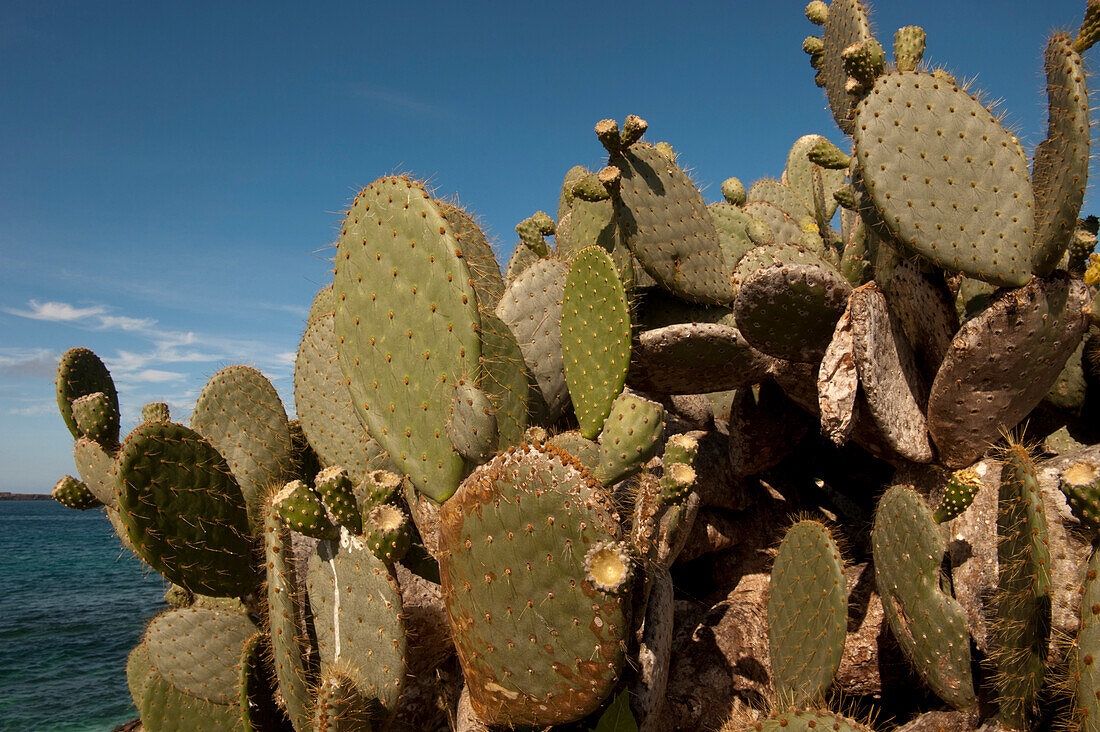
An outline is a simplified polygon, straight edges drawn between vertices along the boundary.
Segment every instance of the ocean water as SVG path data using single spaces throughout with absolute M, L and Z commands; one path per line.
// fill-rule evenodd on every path
M 52 501 L 0 501 L 0 731 L 29 732 L 105 731 L 136 716 L 125 681 L 125 664 L 129 651 L 138 644 L 147 622 L 163 608 L 164 580 L 122 549 L 108 519 L 99 510 L 74 511 Z

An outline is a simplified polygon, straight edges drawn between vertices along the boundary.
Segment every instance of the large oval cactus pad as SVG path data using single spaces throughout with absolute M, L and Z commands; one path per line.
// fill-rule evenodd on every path
M 341 370 L 348 381 L 357 411 L 395 464 L 408 474 L 416 488 L 440 502 L 456 490 L 465 466 L 462 457 L 454 450 L 444 431 L 454 387 L 462 375 L 475 372 L 480 351 L 478 302 L 453 229 L 421 185 L 405 178 L 383 177 L 358 194 L 347 216 L 337 249 L 334 283 L 336 299 L 335 329 Z
M 55 382 L 55 387 L 58 407 L 67 427 L 75 439 L 82 436 L 72 415 L 72 402 L 85 395 L 101 392 L 106 395 L 112 412 L 114 441 L 117 442 L 119 430 L 119 409 L 117 392 L 112 379 L 106 367 L 96 354 L 88 348 L 77 347 L 69 349 L 59 361 Z
M 522 445 L 499 456 L 473 473 L 441 510 L 443 551 L 440 562 L 445 604 L 473 706 L 486 724 L 533 725 L 557 724 L 579 719 L 593 711 L 613 689 L 624 659 L 624 641 L 629 630 L 625 616 L 626 595 L 598 589 L 586 576 L 586 555 L 595 545 L 619 540 L 619 527 L 608 496 L 600 485 L 564 452 Z

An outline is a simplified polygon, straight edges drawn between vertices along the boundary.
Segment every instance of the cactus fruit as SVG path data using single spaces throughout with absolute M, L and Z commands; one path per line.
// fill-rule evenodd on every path
M 609 254 L 600 247 L 589 247 L 574 256 L 564 288 L 561 321 L 563 368 L 582 435 L 593 440 L 599 433 L 625 383 L 630 357 L 631 324 L 625 292 Z
M 315 492 L 335 522 L 354 534 L 361 533 L 362 521 L 355 496 L 352 480 L 344 469 L 334 465 L 321 471 L 315 476 Z
M 624 659 L 621 645 L 628 630 L 625 616 L 627 588 L 605 593 L 586 578 L 585 558 L 590 547 L 620 541 L 617 519 L 603 487 L 564 453 L 527 445 L 507 451 L 473 472 L 441 510 L 444 551 L 440 559 L 444 601 L 474 709 L 486 724 L 541 725 L 577 720 L 594 710 L 611 693 Z
M 981 477 L 973 470 L 968 468 L 953 472 L 948 479 L 944 489 L 944 494 L 940 504 L 935 510 L 933 516 L 935 521 L 942 524 L 955 518 L 960 515 L 970 506 L 982 485 Z
M 872 535 L 876 585 L 882 598 L 883 608 L 893 634 L 923 680 L 945 701 L 958 708 L 970 707 L 976 700 L 971 671 L 970 645 L 964 611 L 956 600 L 942 592 L 940 582 L 940 567 L 947 545 L 926 503 L 916 492 L 903 486 L 894 486 L 883 495 L 877 507 Z
M 336 297 L 335 326 L 340 368 L 349 384 L 356 410 L 395 464 L 408 474 L 416 489 L 439 501 L 448 497 L 457 489 L 465 464 L 440 427 L 445 424 L 453 390 L 463 375 L 475 372 L 480 354 L 478 302 L 452 225 L 422 186 L 407 179 L 387 176 L 360 192 L 347 215 L 337 250 L 333 290 Z
M 819 698 L 830 686 L 840 665 L 847 628 L 847 589 L 840 552 L 828 529 L 817 521 L 804 520 L 793 525 L 786 533 L 772 569 L 767 607 L 771 669 L 779 708 L 790 709 L 798 708 Z
M 286 526 L 303 535 L 319 539 L 334 539 L 339 537 L 338 527 L 330 520 L 318 495 L 302 481 L 297 480 L 286 483 L 271 499 L 276 511 Z
M 86 510 L 99 507 L 104 505 L 84 483 L 72 476 L 66 475 L 56 483 L 51 495 L 53 499 L 69 508 L 79 510 Z
M 411 536 L 408 517 L 400 507 L 390 504 L 381 504 L 373 507 L 367 512 L 364 523 L 363 538 L 367 546 L 374 555 L 388 564 L 401 560 L 410 548 Z
M 731 205 L 739 207 L 745 205 L 747 198 L 747 192 L 742 182 L 737 177 L 731 177 L 724 180 L 721 186 L 721 193 L 725 201 Z
M 170 421 L 170 412 L 168 404 L 163 402 L 152 402 L 143 406 L 142 411 L 142 422 L 157 421 L 165 422 Z

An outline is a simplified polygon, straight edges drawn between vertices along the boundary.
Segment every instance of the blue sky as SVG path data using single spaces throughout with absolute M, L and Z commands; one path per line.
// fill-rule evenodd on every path
M 464 3 L 68 2 L 6 0 L 0 7 L 0 490 L 47 493 L 62 474 L 74 472 L 69 436 L 55 408 L 52 383 L 57 356 L 71 345 L 89 346 L 105 359 L 120 388 L 124 430 L 133 426 L 143 403 L 163 399 L 183 421 L 207 377 L 226 364 L 251 363 L 273 379 L 291 410 L 293 357 L 312 295 L 329 277 L 330 246 L 352 191 L 391 171 L 410 172 L 476 212 L 504 262 L 516 243 L 514 224 L 539 209 L 555 213 L 562 176 L 574 164 L 603 165 L 592 127 L 601 118 L 639 114 L 651 123 L 647 139 L 670 141 L 710 201 L 719 199 L 719 182 L 734 174 L 746 182 L 781 174 L 789 145 L 811 131 L 842 143 L 800 46 L 816 28 L 803 18 L 803 2 Z M 887 49 L 896 27 L 916 23 L 929 31 L 927 59 L 977 83 L 1030 151 L 1046 128 L 1042 52 L 1048 31 L 1078 25 L 1085 2 L 956 2 L 878 3 L 873 25 Z

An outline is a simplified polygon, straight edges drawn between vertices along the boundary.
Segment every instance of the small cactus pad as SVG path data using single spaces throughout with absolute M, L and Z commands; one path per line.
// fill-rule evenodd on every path
M 960 515 L 970 506 L 982 485 L 981 477 L 973 469 L 965 468 L 954 472 L 950 475 L 944 488 L 944 494 L 941 502 L 934 512 L 934 518 L 937 523 L 944 523 L 953 519 Z
M 1100 531 L 1100 472 L 1095 465 L 1089 462 L 1077 462 L 1066 468 L 1061 474 L 1059 488 L 1066 497 L 1072 512 L 1084 526 L 1093 531 Z
M 520 275 L 509 285 L 496 310 L 496 314 L 511 330 L 523 355 L 524 360 L 549 410 L 549 422 L 555 421 L 569 407 L 569 394 L 564 374 L 561 341 L 561 319 L 563 296 L 569 265 L 561 260 L 545 259 L 535 263 Z
M 750 189 L 747 195 L 747 206 L 756 203 L 769 203 L 782 211 L 796 223 L 804 217 L 812 214 L 811 201 L 805 198 L 786 185 L 777 180 L 764 178 L 755 182 Z
M 308 665 L 307 640 L 305 609 L 299 597 L 302 585 L 295 560 L 290 531 L 285 525 L 276 508 L 269 502 L 264 511 L 264 542 L 269 631 L 271 635 L 273 665 L 280 695 L 295 729 L 304 732 L 309 731 L 312 676 Z
M 286 413 L 274 387 L 259 371 L 245 366 L 231 366 L 216 373 L 202 389 L 191 418 L 191 428 L 210 442 L 226 460 L 243 493 L 253 523 L 258 525 L 261 519 L 258 513 L 261 493 L 272 485 L 281 485 L 292 477 L 294 465 L 291 434 Z
M 99 507 L 104 505 L 83 482 L 72 476 L 66 475 L 57 482 L 51 494 L 53 499 L 69 508 L 77 510 L 86 510 Z
M 354 534 L 361 533 L 362 522 L 354 493 L 354 484 L 347 471 L 336 465 L 320 471 L 315 478 L 315 490 L 321 501 L 336 522 Z
M 731 268 L 735 266 L 742 256 L 757 245 L 750 235 L 750 231 L 759 224 L 751 216 L 735 206 L 726 202 L 718 202 L 707 205 L 708 210 L 717 233 L 727 263 Z
M 705 304 L 723 304 L 731 301 L 735 293 L 729 278 L 729 266 L 723 256 L 717 234 L 701 195 L 688 177 L 674 162 L 649 145 L 637 144 L 630 147 L 611 151 L 610 164 L 621 170 L 622 178 L 614 201 L 618 223 L 629 248 L 648 273 L 665 288 L 690 301 Z
M 272 498 L 272 503 L 284 525 L 303 535 L 319 539 L 333 539 L 338 537 L 338 528 L 332 523 L 324 509 L 319 496 L 302 481 L 296 480 L 287 483 Z
M 850 308 L 856 365 L 868 409 L 876 425 L 888 444 L 903 457 L 914 462 L 929 463 L 933 456 L 926 428 L 924 409 L 927 399 L 927 388 L 912 351 L 897 319 L 889 309 L 884 295 L 873 285 L 865 285 L 852 292 Z
M 641 333 L 632 352 L 632 361 L 627 381 L 632 386 L 642 391 L 657 394 L 690 394 L 714 392 L 757 383 L 767 376 L 770 359 L 752 347 L 736 328 L 716 323 L 693 323 L 666 326 Z
M 818 372 L 817 391 L 822 433 L 838 446 L 846 444 L 852 428 L 859 383 L 859 378 L 855 360 L 855 348 L 849 310 L 846 310 L 837 323 L 831 340 L 822 359 Z
M 1055 34 L 1048 44 L 1045 55 L 1049 120 L 1047 137 L 1035 150 L 1032 177 L 1035 200 L 1035 241 L 1032 256 L 1033 269 L 1037 274 L 1047 275 L 1057 267 L 1073 235 L 1087 185 L 1091 137 L 1088 91 L 1086 87 L 1086 75 L 1081 58 L 1067 34 Z
M 150 422 L 137 427 L 126 439 L 118 458 L 118 496 L 119 512 L 133 547 L 143 559 L 169 580 L 194 592 L 214 596 L 238 596 L 250 590 L 258 579 L 252 564 L 252 547 L 244 498 L 224 459 L 202 436 L 179 424 Z
M 506 288 L 523 272 L 529 267 L 540 259 L 535 253 L 521 243 L 517 245 L 512 254 L 507 265 L 504 276 L 504 282 Z
M 106 396 L 109 409 L 108 420 L 113 413 L 113 424 L 108 427 L 106 431 L 112 438 L 111 443 L 117 443 L 119 435 L 119 410 L 117 393 L 112 379 L 106 367 L 96 354 L 87 348 L 71 348 L 63 354 L 59 362 L 55 382 L 56 395 L 58 407 L 66 425 L 74 438 L 83 436 L 73 416 L 72 403 L 77 399 L 88 394 L 101 392 Z
M 847 91 L 848 72 L 844 68 L 843 52 L 848 47 L 871 37 L 867 14 L 860 0 L 833 0 L 829 5 L 823 25 L 822 39 L 823 43 L 820 77 L 826 91 L 833 116 L 840 129 L 847 134 L 852 134 L 852 111 L 853 99 Z
M 971 671 L 970 643 L 964 610 L 956 600 L 941 591 L 940 567 L 946 547 L 946 542 L 922 497 L 905 486 L 893 486 L 883 495 L 877 507 L 872 535 L 876 583 L 891 630 L 903 650 L 923 680 L 944 700 L 958 708 L 969 707 L 976 701 Z
M 768 714 L 765 718 L 741 728 L 730 728 L 734 732 L 871 732 L 871 728 L 838 713 L 826 710 L 799 709 L 792 711 L 775 711 Z M 834 0 L 833 5 L 840 1 Z
M 595 439 L 625 383 L 630 357 L 631 326 L 625 291 L 609 254 L 600 247 L 590 247 L 575 255 L 564 288 L 561 323 L 563 367 L 570 394 L 582 434 L 589 439 Z
M 498 438 L 498 426 L 494 406 L 486 393 L 472 384 L 463 382 L 455 389 L 447 425 L 447 434 L 457 451 L 465 458 L 475 464 L 486 462 L 495 452 Z
M 112 406 L 110 398 L 104 392 L 97 392 L 79 397 L 72 402 L 72 416 L 77 425 L 78 429 L 82 435 L 97 442 L 106 449 L 112 451 L 117 448 L 119 416 L 117 412 L 117 407 Z
M 302 430 L 324 465 L 337 465 L 345 468 L 354 480 L 360 480 L 384 459 L 384 450 L 372 436 L 356 412 L 346 380 L 340 369 L 337 353 L 337 339 L 334 329 L 334 314 L 322 312 L 308 322 L 296 355 L 294 377 L 294 401 Z M 316 301 L 329 290 L 322 290 Z
M 1052 604 L 1052 568 L 1046 517 L 1037 473 L 1029 451 L 1013 441 L 1003 452 L 997 516 L 997 556 L 998 580 L 995 605 L 996 614 L 992 627 L 991 651 L 997 671 L 995 681 L 999 693 L 1000 719 L 1012 729 L 1026 729 L 1042 687 L 1050 641 Z
M 900 242 L 945 268 L 999 285 L 1022 286 L 1031 276 L 1031 248 L 1035 230 L 1032 192 L 1026 163 L 1015 140 L 977 100 L 959 88 L 925 73 L 890 73 L 880 77 L 859 107 L 854 132 L 856 155 L 864 184 L 883 223 Z
M 357 412 L 396 465 L 409 475 L 415 487 L 436 500 L 444 500 L 456 490 L 465 466 L 462 457 L 454 450 L 443 429 L 450 407 L 452 392 L 463 374 L 475 371 L 480 353 L 478 301 L 454 229 L 421 185 L 405 178 L 385 177 L 360 192 L 346 217 L 337 250 L 333 288 L 336 296 L 335 329 L 341 371 L 347 379 Z
M 742 182 L 737 177 L 730 177 L 723 181 L 721 185 L 721 192 L 724 200 L 731 205 L 739 207 L 745 204 L 747 197 L 747 192 Z
M 144 405 L 141 412 L 143 422 L 156 421 L 166 422 L 170 420 L 170 415 L 169 404 L 162 402 L 152 402 Z
M 840 552 L 826 527 L 816 521 L 804 520 L 795 524 L 786 532 L 771 572 L 767 608 L 771 669 L 778 705 L 782 708 L 798 708 L 818 698 L 826 692 L 839 668 L 847 629 L 847 589 Z
M 598 466 L 593 474 L 607 486 L 619 481 L 640 469 L 656 453 L 663 430 L 665 411 L 661 405 L 625 391 L 615 399 L 610 414 L 604 423 L 600 438 Z
M 176 688 L 187 695 L 219 704 L 237 704 L 241 656 L 246 644 L 258 629 L 246 615 L 197 607 L 189 607 L 166 612 L 156 617 L 146 630 L 145 643 L 161 675 Z
M 768 267 L 757 271 L 740 283 L 734 307 L 735 316 L 742 334 L 754 347 L 771 356 L 794 361 L 816 363 L 824 355 L 837 321 L 844 311 L 851 288 L 846 279 L 834 268 L 822 262 L 818 264 L 793 264 Z
M 371 732 L 373 728 L 372 720 L 377 706 L 372 699 L 366 698 L 359 692 L 351 678 L 335 670 L 331 670 L 323 676 L 314 701 L 314 708 L 312 732 Z
M 442 509 L 442 538 L 445 550 L 439 558 L 445 604 L 474 709 L 486 724 L 549 725 L 580 719 L 595 710 L 614 688 L 622 665 L 628 625 L 624 614 L 629 591 L 604 592 L 587 579 L 586 557 L 594 546 L 620 541 L 618 523 L 605 490 L 566 454 L 533 446 L 522 446 L 501 454 L 471 474 Z
M 1094 545 L 1088 564 L 1080 604 L 1080 623 L 1077 639 L 1073 671 L 1076 684 L 1077 717 L 1084 732 L 1096 732 L 1100 727 L 1100 664 L 1095 663 L 1100 657 L 1100 582 L 1097 578 L 1100 571 L 1100 554 Z
M 1086 285 L 1061 273 L 1046 279 L 1035 278 L 1025 287 L 999 293 L 990 306 L 964 324 L 956 335 L 932 385 L 927 414 L 928 429 L 944 464 L 952 469 L 969 466 L 997 439 L 1000 429 L 1011 429 L 1042 401 L 1083 336 L 1089 323 L 1085 310 L 1090 300 Z
M 240 660 L 238 700 L 245 729 L 249 732 L 266 732 L 266 730 L 287 730 L 286 715 L 276 702 L 276 682 L 270 662 L 271 656 L 271 647 L 270 638 L 267 633 L 256 630 L 243 647 Z
M 388 568 L 357 538 L 345 533 L 339 542 L 322 542 L 309 561 L 307 584 L 322 669 L 339 668 L 347 674 L 360 694 L 378 701 L 387 714 L 393 713 L 405 681 L 406 671 L 404 656 L 407 644 L 399 589 Z
M 916 26 L 905 26 L 895 31 L 893 49 L 896 65 L 898 71 L 915 71 L 923 58 L 926 46 L 926 39 L 927 35 L 923 28 Z

